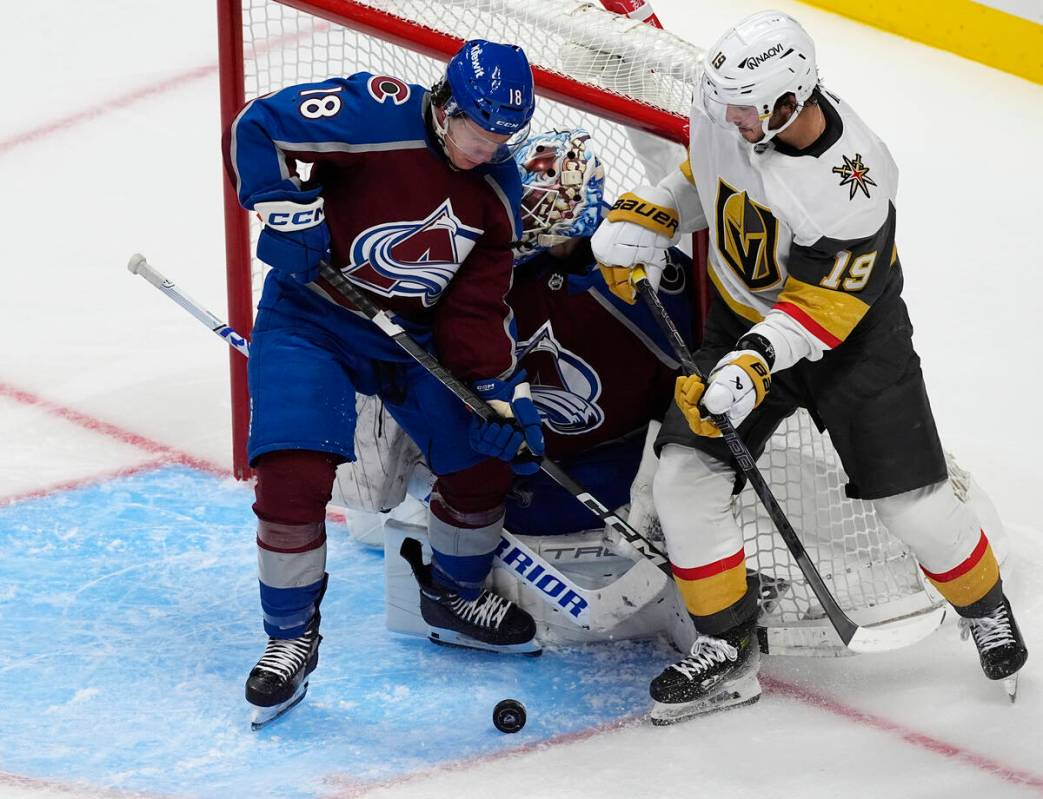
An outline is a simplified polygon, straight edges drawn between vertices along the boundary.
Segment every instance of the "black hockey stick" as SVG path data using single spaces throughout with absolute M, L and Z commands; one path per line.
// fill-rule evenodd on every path
M 923 637 L 940 624 L 941 608 L 935 613 L 917 617 L 908 617 L 877 625 L 859 626 L 844 612 L 827 586 L 772 492 L 749 450 L 739 437 L 728 415 L 711 415 L 712 421 L 720 430 L 729 450 L 755 491 L 837 633 L 846 646 L 856 652 L 875 652 L 886 651 L 911 644 Z M 634 284 L 656 321 L 669 340 L 686 374 L 702 376 L 683 338 L 641 267 L 635 269 Z
M 387 311 L 382 309 L 346 279 L 341 272 L 327 263 L 322 263 L 320 273 L 342 297 L 349 301 L 422 366 L 462 401 L 470 409 L 485 421 L 505 421 L 498 413 L 469 387 L 453 375 L 432 355 L 395 322 Z M 554 462 L 546 458 L 539 458 L 540 469 L 566 491 L 571 494 L 604 523 L 617 532 L 642 555 L 672 578 L 670 562 L 664 553 L 592 495 Z
M 653 572 L 651 576 L 642 568 L 646 562 L 649 569 L 655 570 L 658 564 L 649 557 L 639 560 L 620 579 L 600 588 L 586 588 L 557 571 L 556 567 L 537 552 L 530 550 L 524 542 L 505 530 L 500 534 L 510 547 L 503 553 L 505 565 L 512 552 L 531 559 L 534 566 L 519 577 L 532 583 L 538 576 L 549 575 L 562 583 L 564 589 L 561 594 L 553 594 L 539 587 L 537 595 L 559 611 L 566 606 L 561 602 L 572 597 L 564 616 L 581 628 L 591 630 L 610 630 L 619 624 L 652 598 L 658 584 L 653 579 L 654 574 L 662 575 L 666 570 Z M 214 332 L 245 357 L 249 357 L 249 342 L 215 315 L 179 289 L 174 283 L 147 262 L 143 255 L 135 254 L 128 263 L 128 271 L 141 276 Z

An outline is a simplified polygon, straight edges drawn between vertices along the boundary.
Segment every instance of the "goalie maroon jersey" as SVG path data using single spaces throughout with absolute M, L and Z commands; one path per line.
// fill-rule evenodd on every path
M 514 368 L 511 312 L 505 298 L 511 282 L 512 258 L 511 244 L 517 236 L 520 182 L 513 160 L 462 171 L 452 168 L 430 131 L 428 91 L 394 77 L 358 73 L 353 76 L 291 87 L 252 101 L 239 114 L 225 139 L 226 164 L 242 205 L 251 210 L 256 202 L 320 187 L 331 238 L 332 261 L 355 284 L 405 320 L 433 330 L 440 359 L 464 381 L 508 375 Z M 302 291 L 293 278 L 270 272 L 260 307 L 266 306 L 269 282 L 281 283 L 283 291 Z M 321 278 L 313 285 L 342 306 L 347 303 Z
M 548 456 L 569 457 L 644 429 L 651 418 L 661 418 L 671 401 L 679 366 L 668 343 L 644 304 L 628 305 L 617 299 L 607 288 L 591 254 L 588 241 L 583 241 L 578 251 L 566 261 L 544 254 L 518 267 L 509 300 L 517 313 L 517 356 L 530 381 L 533 399 L 541 414 Z M 660 296 L 682 331 L 692 330 L 692 306 L 687 278 L 692 265 L 681 251 L 670 250 L 670 262 L 660 287 Z

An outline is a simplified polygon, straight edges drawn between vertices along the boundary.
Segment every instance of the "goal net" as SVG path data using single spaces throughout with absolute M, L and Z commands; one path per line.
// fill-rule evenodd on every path
M 223 124 L 228 125 L 245 101 L 289 85 L 367 71 L 429 86 L 443 74 L 445 62 L 466 39 L 478 38 L 522 44 L 533 68 L 539 98 L 531 130 L 586 128 L 606 167 L 606 198 L 658 177 L 675 164 L 645 163 L 633 146 L 634 135 L 655 134 L 663 145 L 687 142 L 687 119 L 703 51 L 673 34 L 576 0 L 252 0 L 218 0 Z M 843 497 L 845 479 L 827 438 L 821 437 L 805 415 L 797 415 L 780 430 L 762 461 L 773 489 L 843 607 L 862 624 L 923 611 L 936 601 L 925 593 L 913 557 L 880 524 L 869 507 Z M 839 643 L 787 552 L 754 502 L 744 496 L 736 507 L 746 533 L 749 566 L 779 581 L 780 593 L 765 604 L 762 617 L 772 651 L 830 651 Z M 232 188 L 225 185 L 225 205 L 230 325 L 248 336 L 263 272 L 252 256 L 257 224 L 239 208 Z M 249 409 L 242 358 L 233 361 L 233 433 L 237 474 L 246 476 L 245 446 Z

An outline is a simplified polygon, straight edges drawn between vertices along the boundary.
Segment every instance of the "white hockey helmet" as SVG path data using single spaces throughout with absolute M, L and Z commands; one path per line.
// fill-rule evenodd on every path
M 713 121 L 731 130 L 736 128 L 735 117 L 728 118 L 728 106 L 755 109 L 764 137 L 760 142 L 766 142 L 793 122 L 818 83 L 814 43 L 808 34 L 796 20 L 781 11 L 762 11 L 745 18 L 724 34 L 708 52 L 699 89 L 702 108 Z M 788 92 L 795 94 L 797 110 L 783 125 L 773 129 L 768 128 L 776 101 Z

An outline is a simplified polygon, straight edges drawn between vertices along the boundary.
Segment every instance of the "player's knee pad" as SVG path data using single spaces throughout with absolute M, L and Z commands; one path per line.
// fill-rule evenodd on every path
M 947 480 L 889 497 L 876 499 L 871 501 L 878 516 L 890 532 L 909 546 L 923 566 L 931 571 L 945 571 L 962 562 L 978 542 L 981 535 L 981 524 L 973 510 L 958 498 Z
M 675 562 L 692 560 L 697 563 L 711 562 L 720 556 L 718 550 L 732 554 L 741 542 L 741 533 L 731 511 L 731 499 L 735 476 L 730 466 L 696 449 L 668 443 L 661 452 L 659 466 L 653 481 L 653 495 L 655 508 Z M 690 557 L 678 557 L 681 551 L 694 547 L 700 552 Z
M 504 515 L 504 501 L 513 481 L 513 475 L 509 463 L 489 458 L 461 471 L 438 476 L 431 493 L 431 509 L 435 516 L 448 524 L 468 528 L 483 528 Z
M 304 450 L 288 450 L 267 453 L 259 457 L 254 466 L 256 477 L 254 512 L 262 520 L 287 525 L 298 525 L 324 522 L 326 506 L 330 499 L 338 459 L 331 454 Z

